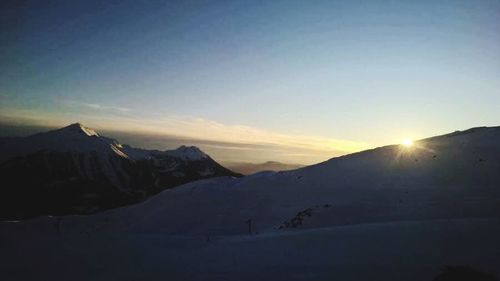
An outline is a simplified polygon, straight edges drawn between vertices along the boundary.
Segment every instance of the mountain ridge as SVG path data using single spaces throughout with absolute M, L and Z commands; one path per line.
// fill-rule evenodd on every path
M 448 264 L 465 264 L 498 273 L 500 220 L 500 129 L 485 129 L 451 137 L 443 136 L 415 141 L 413 146 L 391 145 L 331 159 L 321 163 L 291 171 L 258 173 L 241 178 L 219 177 L 195 181 L 164 191 L 141 202 L 85 216 L 43 217 L 32 220 L 0 223 L 0 234 L 6 243 L 1 255 L 10 270 L 23 280 L 40 279 L 29 271 L 34 264 L 47 260 L 42 277 L 49 279 L 61 275 L 61 263 L 69 279 L 75 277 L 74 272 L 86 272 L 82 280 L 94 277 L 103 278 L 103 264 L 112 269 L 124 267 L 120 277 L 138 279 L 162 277 L 187 280 L 253 280 L 257 277 L 272 280 L 331 280 L 332 276 L 342 280 L 431 280 L 440 266 Z M 116 270 L 109 270 L 105 278 L 116 279 Z M 74 252 L 85 262 L 74 263 Z M 28 256 L 17 254 L 27 252 L 34 253 Z M 144 266 L 133 266 L 138 260 Z
M 293 170 L 307 166 L 306 165 L 278 162 L 280 161 L 268 161 L 260 163 L 236 162 L 232 162 L 224 163 L 227 167 L 234 171 L 238 172 L 245 175 L 250 175 L 258 172 L 269 171 L 284 171 Z
M 3 189 L 3 206 L 0 210 L 0 216 L 20 217 L 47 214 L 92 213 L 99 210 L 120 206 L 140 201 L 164 189 L 173 187 L 194 180 L 219 176 L 241 176 L 221 166 L 198 148 L 181 146 L 179 149 L 163 151 L 138 149 L 122 144 L 114 139 L 101 136 L 95 131 L 78 122 L 65 127 L 24 137 L 0 138 L 0 174 L 4 180 L 6 188 Z M 23 215 L 23 208 L 30 209 L 29 215 Z M 46 203 L 36 200 L 35 197 L 45 198 Z M 28 202 L 22 203 L 18 208 L 16 204 L 28 198 Z M 35 211 L 40 208 L 45 210 Z
M 194 182 L 179 187 L 169 192 L 163 192 L 140 204 L 108 212 L 84 221 L 91 225 L 105 218 L 115 221 L 121 221 L 120 225 L 133 225 L 133 229 L 173 234 L 200 235 L 209 233 L 215 235 L 240 235 L 248 231 L 241 222 L 251 219 L 256 225 L 256 230 L 262 233 L 337 226 L 342 225 L 403 221 L 500 217 L 500 128 L 476 130 L 471 134 L 464 134 L 457 138 L 443 136 L 415 141 L 413 146 L 395 145 L 386 146 L 331 159 L 321 163 L 291 171 L 277 172 L 262 172 L 236 179 L 226 177 Z M 182 220 L 177 217 L 164 214 L 182 214 Z M 110 231 L 115 231 L 115 226 L 109 225 Z

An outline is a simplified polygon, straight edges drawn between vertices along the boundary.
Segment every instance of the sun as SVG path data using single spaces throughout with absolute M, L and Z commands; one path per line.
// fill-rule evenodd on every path
M 411 139 L 405 139 L 402 143 L 402 145 L 406 146 L 404 147 L 409 147 L 413 146 L 414 143 L 413 142 Z

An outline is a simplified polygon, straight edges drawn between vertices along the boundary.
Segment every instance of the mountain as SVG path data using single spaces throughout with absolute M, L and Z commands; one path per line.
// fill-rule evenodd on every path
M 168 188 L 199 179 L 221 176 L 240 176 L 220 165 L 196 147 L 183 147 L 169 151 L 143 150 L 120 144 L 117 140 L 102 136 L 78 122 L 63 128 L 26 137 L 0 138 L 0 176 L 2 180 L 0 218 L 20 218 L 48 214 L 73 214 L 88 213 L 141 201 L 151 195 Z
M 122 145 L 122 151 L 132 159 L 136 161 L 146 163 L 154 170 L 155 184 L 160 187 L 181 185 L 181 184 L 200 179 L 224 176 L 237 177 L 242 176 L 220 165 L 208 155 L 195 146 L 181 146 L 176 149 L 163 151 L 134 148 L 127 145 Z
M 87 216 L 47 217 L 26 221 L 0 223 L 0 241 L 4 242 L 0 254 L 1 265 L 13 280 L 65 279 L 80 280 L 165 280 L 323 280 L 433 280 L 443 265 L 468 265 L 486 272 L 500 274 L 500 158 L 500 127 L 482 127 L 417 141 L 411 146 L 391 145 L 331 159 L 319 164 L 285 172 L 263 172 L 240 178 L 224 177 L 205 179 L 166 190 L 140 203 Z
M 500 217 L 500 127 L 473 129 L 418 141 L 411 147 L 400 145 L 391 145 L 331 159 L 319 164 L 285 172 L 263 172 L 240 178 L 225 177 L 194 182 L 160 194 L 141 204 L 106 213 L 112 221 L 126 220 L 121 225 L 133 225 L 135 229 L 153 229 L 168 233 L 201 234 L 242 234 L 248 230 L 242 222 L 251 218 L 257 231 L 281 231 L 289 229 L 328 227 L 340 225 L 394 221 L 487 217 Z
M 304 165 L 296 164 L 283 163 L 274 161 L 266 161 L 268 162 L 260 163 L 233 162 L 224 163 L 226 167 L 227 167 L 233 171 L 246 175 L 254 174 L 255 173 L 265 171 L 276 171 L 274 172 L 293 170 L 298 169 L 304 167 Z

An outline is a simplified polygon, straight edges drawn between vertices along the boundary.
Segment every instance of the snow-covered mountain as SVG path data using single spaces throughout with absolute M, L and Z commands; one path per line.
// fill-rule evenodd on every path
M 126 145 L 123 146 L 123 151 L 127 153 L 131 157 L 136 160 L 141 160 L 153 158 L 160 155 L 167 156 L 187 161 L 198 161 L 211 158 L 202 151 L 198 147 L 192 146 L 185 146 L 183 145 L 176 149 L 172 150 L 161 151 L 155 150 L 149 150 L 136 148 Z
M 155 181 L 156 185 L 164 187 L 167 186 L 176 186 L 188 182 L 200 179 L 224 176 L 239 177 L 242 175 L 233 172 L 222 166 L 198 148 L 193 146 L 181 146 L 177 149 L 164 151 L 135 148 L 127 145 L 123 145 L 121 150 L 132 159 L 144 163 L 148 163 L 149 166 L 154 168 Z
M 169 151 L 152 151 L 134 148 L 121 144 L 116 140 L 102 136 L 78 122 L 63 128 L 26 137 L 0 138 L 0 173 L 4 186 L 1 193 L 2 203 L 0 217 L 21 217 L 44 214 L 88 213 L 107 208 L 119 206 L 139 201 L 164 189 L 195 180 L 218 176 L 239 176 L 220 165 L 196 147 L 183 147 Z
M 175 157 L 186 160 L 200 160 L 207 159 L 209 156 L 203 152 L 198 148 L 194 146 L 186 147 L 188 146 L 182 146 L 174 150 L 164 152 L 170 156 Z
M 67 279 L 78 280 L 256 280 L 409 280 L 432 280 L 444 265 L 468 265 L 485 272 L 500 273 L 500 127 L 484 127 L 416 141 L 412 147 L 393 145 L 335 158 L 319 164 L 288 172 L 264 172 L 241 178 L 225 177 L 206 179 L 166 190 L 141 203 L 86 216 L 48 217 L 28 221 L 0 223 L 0 241 L 4 242 L 0 254 L 0 263 L 11 280 Z M 147 153 L 137 149 L 135 156 L 156 159 L 155 152 Z
M 244 221 L 252 219 L 254 231 L 265 232 L 309 228 L 327 227 L 339 225 L 393 221 L 485 217 L 500 217 L 500 127 L 473 129 L 418 141 L 411 147 L 392 145 L 332 159 L 319 164 L 288 172 L 264 172 L 241 178 L 226 177 L 194 182 L 162 193 L 140 204 L 108 212 L 91 219 L 91 223 L 103 218 L 137 229 L 159 231 L 163 233 L 204 234 L 241 234 L 248 231 Z

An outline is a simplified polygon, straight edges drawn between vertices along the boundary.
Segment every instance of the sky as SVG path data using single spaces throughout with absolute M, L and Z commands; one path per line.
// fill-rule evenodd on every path
M 118 131 L 155 136 L 156 142 L 170 138 L 216 144 L 219 150 L 213 150 L 217 159 L 255 162 L 273 160 L 304 164 L 315 163 L 336 156 L 386 144 L 398 143 L 407 138 L 416 139 L 473 127 L 500 125 L 500 1 L 159 1 L 66 1 L 60 0 L 28 1 L 3 1 L 0 5 L 0 116 L 2 124 L 60 126 L 78 122 L 99 130 Z

